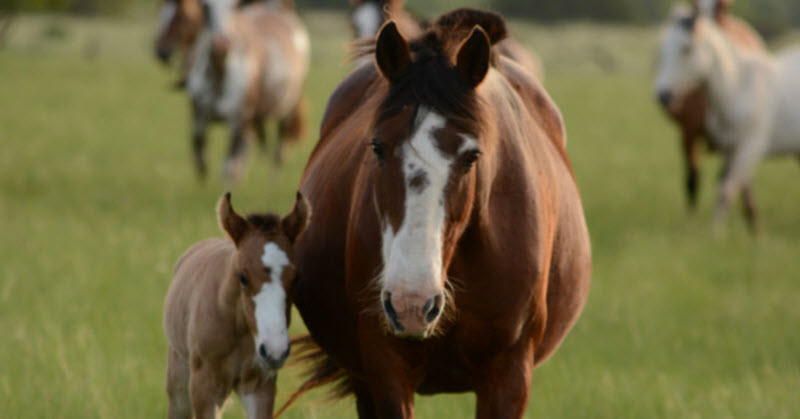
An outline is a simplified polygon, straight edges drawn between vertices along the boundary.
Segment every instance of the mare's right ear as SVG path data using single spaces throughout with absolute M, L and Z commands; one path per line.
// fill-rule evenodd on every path
M 396 25 L 393 21 L 389 21 L 382 26 L 378 35 L 375 47 L 375 56 L 377 65 L 384 77 L 393 82 L 402 76 L 405 72 L 411 61 L 410 49 L 408 43 L 399 32 Z
M 248 222 L 234 211 L 230 201 L 231 195 L 229 191 L 222 197 L 220 199 L 217 206 L 217 214 L 219 225 L 236 245 L 238 245 L 248 228 Z

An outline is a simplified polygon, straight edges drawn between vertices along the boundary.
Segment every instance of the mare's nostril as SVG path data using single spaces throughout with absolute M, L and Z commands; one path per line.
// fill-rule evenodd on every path
M 432 298 L 427 301 L 423 308 L 423 314 L 425 315 L 425 319 L 427 323 L 432 323 L 437 318 L 441 311 L 442 301 L 443 303 L 443 298 L 441 294 L 440 294 Z
M 383 307 L 387 316 L 394 327 L 399 331 L 403 331 L 404 329 L 402 325 L 399 321 L 397 313 L 394 308 L 391 302 L 391 293 L 385 292 L 383 299 Z

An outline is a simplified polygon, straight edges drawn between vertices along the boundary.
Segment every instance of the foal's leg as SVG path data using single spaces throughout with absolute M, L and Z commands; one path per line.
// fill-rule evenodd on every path
M 231 182 L 235 181 L 240 176 L 243 169 L 246 149 L 247 144 L 243 129 L 244 124 L 240 123 L 235 123 L 231 125 L 231 136 L 230 145 L 227 158 L 223 170 L 223 175 L 227 182 Z
M 270 419 L 273 417 L 275 393 L 276 393 L 276 375 L 270 377 L 260 377 L 241 384 L 237 390 L 242 405 L 246 412 L 248 419 Z
M 167 368 L 167 381 L 166 385 L 168 397 L 168 419 L 190 419 L 192 414 L 189 392 L 189 385 L 190 371 L 188 363 L 176 352 L 171 347 L 168 351 Z
M 207 176 L 207 166 L 204 155 L 204 151 L 206 143 L 206 130 L 208 121 L 202 113 L 202 112 L 195 108 L 193 112 L 193 132 L 192 145 L 195 164 L 198 175 L 202 180 Z
M 217 374 L 220 369 L 206 362 L 197 361 L 192 363 L 191 375 L 189 384 L 192 406 L 194 413 L 196 419 L 214 419 L 220 416 L 225 401 L 231 389 L 226 386 L 225 380 Z
M 697 133 L 685 127 L 682 130 L 682 142 L 684 154 L 686 171 L 685 185 L 688 198 L 689 207 L 690 211 L 696 209 L 699 181 L 698 156 L 696 144 Z
M 477 400 L 476 418 L 483 419 L 503 418 L 509 419 L 522 417 L 527 405 L 534 362 L 532 346 L 525 346 L 498 356 L 490 362 L 476 390 Z

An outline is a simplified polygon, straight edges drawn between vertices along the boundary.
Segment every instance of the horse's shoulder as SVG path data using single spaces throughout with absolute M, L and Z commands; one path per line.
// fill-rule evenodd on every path
M 541 84 L 530 72 L 509 58 L 505 57 L 499 57 L 497 63 L 497 69 L 523 101 L 532 117 L 548 135 L 558 149 L 563 151 L 566 147 L 566 131 L 562 115 L 555 103 Z
M 376 70 L 372 62 L 362 64 L 352 71 L 338 86 L 329 97 L 323 116 L 320 129 L 320 138 L 324 139 L 343 121 L 352 114 L 354 109 L 358 107 L 366 97 L 367 89 L 377 76 Z

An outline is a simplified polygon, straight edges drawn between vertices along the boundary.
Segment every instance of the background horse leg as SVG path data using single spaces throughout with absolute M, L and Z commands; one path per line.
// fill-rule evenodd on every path
M 756 235 L 759 233 L 760 229 L 758 218 L 757 210 L 754 199 L 751 184 L 747 183 L 742 188 L 742 200 L 744 215 L 748 225 L 751 234 Z
M 254 118 L 253 123 L 253 129 L 256 135 L 257 140 L 260 147 L 262 151 L 266 149 L 267 144 L 267 140 L 265 126 L 265 121 L 263 117 L 257 117 L 259 118 Z
M 171 347 L 168 351 L 167 368 L 167 381 L 166 386 L 168 397 L 168 419 L 190 419 L 192 414 L 189 392 L 189 383 L 190 371 L 188 363 L 176 352 Z
M 239 178 L 243 169 L 245 153 L 247 144 L 242 126 L 245 124 L 237 123 L 232 126 L 230 145 L 227 158 L 223 170 L 223 176 L 227 182 L 232 182 Z
M 532 345 L 525 343 L 523 348 L 503 353 L 492 360 L 486 369 L 480 385 L 476 392 L 477 400 L 476 418 L 480 419 L 503 418 L 522 418 L 527 405 L 534 362 Z
M 283 161 L 283 153 L 284 145 L 287 141 L 292 142 L 299 140 L 303 136 L 307 115 L 307 107 L 302 99 L 289 114 L 279 121 L 279 138 L 276 148 L 275 161 L 280 165 Z
M 697 133 L 685 127 L 682 130 L 682 140 L 685 162 L 686 173 L 685 184 L 689 207 L 690 210 L 695 210 L 696 206 L 699 184 L 698 154 L 696 145 Z
M 200 179 L 204 179 L 207 174 L 207 166 L 204 155 L 204 151 L 206 143 L 206 136 L 207 120 L 198 109 L 195 108 L 193 112 L 194 113 L 193 122 L 193 131 L 192 146 L 196 170 Z

